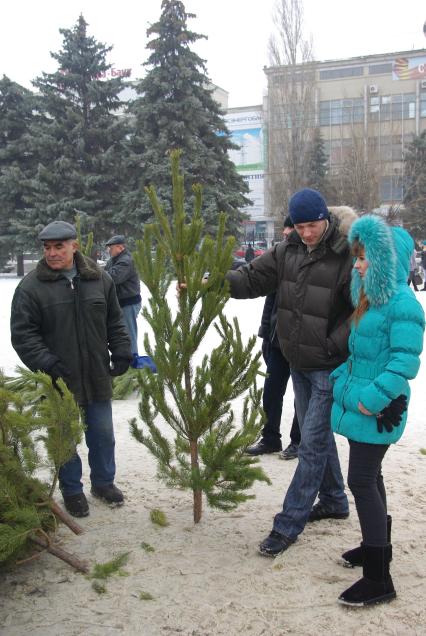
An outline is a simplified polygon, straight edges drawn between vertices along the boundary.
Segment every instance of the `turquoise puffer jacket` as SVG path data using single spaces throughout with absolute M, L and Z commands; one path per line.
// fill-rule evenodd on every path
M 405 411 L 400 425 L 389 432 L 378 433 L 375 415 L 369 416 L 363 415 L 358 408 L 359 402 L 373 414 L 377 414 L 395 398 L 402 394 L 406 395 L 409 402 L 410 392 L 408 381 L 416 376 L 420 365 L 419 357 L 422 350 L 425 319 L 422 307 L 407 284 L 410 257 L 415 243 L 403 228 L 391 228 L 379 217 L 367 215 L 354 222 L 349 235 L 350 244 L 357 238 L 364 247 L 369 266 L 363 280 L 356 270 L 352 270 L 351 291 L 353 305 L 357 306 L 362 286 L 369 301 L 369 308 L 356 326 L 353 322 L 349 338 L 349 358 L 331 374 L 334 401 L 331 418 L 333 431 L 355 441 L 374 444 L 394 444 L 401 436 L 404 431 L 407 415 Z

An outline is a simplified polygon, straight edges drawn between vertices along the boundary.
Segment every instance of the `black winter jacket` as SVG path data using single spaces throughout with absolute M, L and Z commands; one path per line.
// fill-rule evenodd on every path
M 286 241 L 279 243 L 245 267 L 227 273 L 231 294 L 235 298 L 252 298 L 277 292 L 277 333 L 282 353 L 292 368 L 302 371 L 333 369 L 346 359 L 348 354 L 347 345 L 349 330 L 349 318 L 353 310 L 350 297 L 350 283 L 352 258 L 346 238 L 339 232 L 337 219 L 331 215 L 329 227 L 318 248 L 309 253 L 296 231 L 292 232 Z
M 140 287 L 140 280 L 135 268 L 132 256 L 127 248 L 118 255 L 109 259 L 106 264 L 105 269 L 114 281 L 119 302 L 121 306 L 136 304 L 141 302 Z
M 131 361 L 130 341 L 124 324 L 113 281 L 90 259 L 76 251 L 75 258 L 77 274 L 71 283 L 63 274 L 48 267 L 44 258 L 38 263 L 37 267 L 24 278 L 18 286 L 13 297 L 11 317 L 12 344 L 24 364 L 32 371 L 40 370 L 48 372 L 56 362 L 61 362 L 70 374 L 64 379 L 79 404 L 112 399 L 112 389 L 110 371 L 110 351 L 113 358 L 124 358 Z

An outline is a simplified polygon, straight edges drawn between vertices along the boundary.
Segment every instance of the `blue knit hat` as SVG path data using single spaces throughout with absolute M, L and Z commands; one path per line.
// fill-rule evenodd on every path
M 292 220 L 295 225 L 301 223 L 316 221 L 327 219 L 329 219 L 329 212 L 325 201 L 322 195 L 317 191 L 309 188 L 305 188 L 292 195 L 289 201 L 289 213 Z

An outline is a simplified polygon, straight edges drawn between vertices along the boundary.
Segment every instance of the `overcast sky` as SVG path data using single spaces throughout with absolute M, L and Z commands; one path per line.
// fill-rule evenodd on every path
M 123 0 L 113 3 L 95 0 L 4 0 L 2 4 L 0 38 L 0 75 L 5 74 L 19 83 L 31 88 L 31 81 L 43 71 L 52 72 L 56 67 L 48 52 L 60 50 L 62 41 L 58 28 L 72 28 L 81 12 L 89 24 L 89 33 L 98 40 L 114 47 L 109 61 L 117 68 L 132 68 L 132 78 L 142 77 L 146 71 L 141 65 L 146 58 L 146 28 L 160 17 L 162 0 Z M 229 107 L 260 104 L 266 84 L 263 69 L 268 63 L 267 42 L 272 29 L 271 14 L 276 0 L 184 0 L 186 10 L 198 16 L 188 22 L 192 30 L 208 37 L 207 42 L 201 41 L 195 49 L 206 62 L 208 73 L 212 82 L 229 91 Z M 426 17 L 426 0 L 404 0 L 400 2 L 389 0 L 357 0 L 352 3 L 341 0 L 304 0 L 305 32 L 313 37 L 315 58 L 319 60 L 343 58 L 353 56 L 418 49 L 426 46 L 423 27 Z

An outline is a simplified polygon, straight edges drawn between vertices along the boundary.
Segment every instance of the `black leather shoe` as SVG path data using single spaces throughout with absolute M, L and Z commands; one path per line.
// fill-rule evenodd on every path
M 124 501 L 123 493 L 113 484 L 110 484 L 105 486 L 98 486 L 92 485 L 91 490 L 92 495 L 104 501 L 109 504 L 113 504 L 117 506 L 123 505 Z
M 78 493 L 74 495 L 63 496 L 64 505 L 66 509 L 69 514 L 75 517 L 85 517 L 89 515 L 89 508 L 87 500 L 84 493 Z
M 269 454 L 281 451 L 281 445 L 277 446 L 271 446 L 266 443 L 261 439 L 254 445 L 247 448 L 246 453 L 250 455 L 255 456 L 263 454 Z
M 298 457 L 298 445 L 294 443 L 290 443 L 284 450 L 279 453 L 279 458 L 285 460 L 289 460 L 294 459 Z
M 317 521 L 325 519 L 345 519 L 349 517 L 349 511 L 345 512 L 334 512 L 330 511 L 320 502 L 319 502 L 313 506 L 307 521 L 310 522 Z
M 286 550 L 293 544 L 295 540 L 287 537 L 279 533 L 274 530 L 272 530 L 268 537 L 265 538 L 259 545 L 259 553 L 264 556 L 275 557 L 277 556 Z

